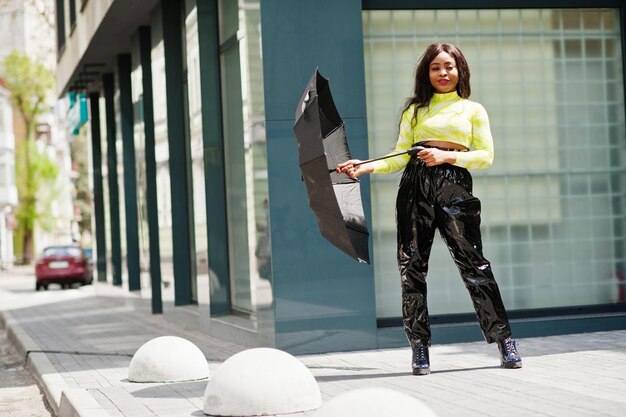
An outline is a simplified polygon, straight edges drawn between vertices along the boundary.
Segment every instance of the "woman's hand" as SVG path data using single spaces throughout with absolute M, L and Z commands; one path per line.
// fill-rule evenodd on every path
M 338 165 L 335 172 L 345 174 L 352 178 L 356 179 L 360 175 L 369 173 L 373 172 L 374 168 L 373 163 L 367 163 L 361 164 L 361 160 L 356 159 L 352 159 Z M 360 164 L 360 165 L 355 166 L 355 164 Z
M 426 165 L 426 166 L 430 167 L 446 163 L 453 164 L 456 162 L 456 157 L 455 152 L 449 151 L 445 151 L 435 148 L 426 148 L 418 153 L 417 155 Z

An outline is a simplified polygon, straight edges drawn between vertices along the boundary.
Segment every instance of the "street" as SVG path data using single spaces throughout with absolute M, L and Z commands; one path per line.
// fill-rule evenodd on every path
M 6 329 L 2 328 L 0 332 L 0 416 L 7 417 L 47 417 L 54 416 L 38 385 L 28 369 L 24 365 L 24 360 L 17 352 L 7 338 Z M 7 277 L 4 273 L 0 273 L 0 279 L 5 283 L 10 283 L 9 288 L 19 291 L 34 291 L 34 278 L 30 277 L 27 273 L 21 274 L 17 277 Z M 0 304 L 4 305 L 8 300 L 4 293 L 0 295 Z

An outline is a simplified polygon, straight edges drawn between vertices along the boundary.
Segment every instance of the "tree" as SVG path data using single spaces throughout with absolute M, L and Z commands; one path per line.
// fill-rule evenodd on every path
M 25 137 L 16 137 L 17 146 L 16 161 L 16 184 L 18 191 L 18 206 L 15 213 L 17 222 L 16 239 L 16 253 L 22 252 L 24 264 L 31 263 L 33 252 L 33 233 L 36 222 L 46 227 L 46 200 L 42 191 L 51 189 L 53 181 L 57 173 L 56 165 L 36 143 L 37 119 L 42 115 L 50 110 L 51 97 L 55 82 L 53 73 L 39 62 L 31 60 L 28 56 L 15 50 L 3 60 L 0 72 L 11 92 L 12 100 L 23 120 L 25 128 Z

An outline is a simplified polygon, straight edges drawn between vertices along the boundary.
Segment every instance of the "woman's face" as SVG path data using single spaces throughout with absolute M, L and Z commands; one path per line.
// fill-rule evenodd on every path
M 455 90 L 458 83 L 458 70 L 454 58 L 445 52 L 442 52 L 434 58 L 430 63 L 429 68 L 429 75 L 430 81 L 436 92 L 442 94 L 451 92 Z

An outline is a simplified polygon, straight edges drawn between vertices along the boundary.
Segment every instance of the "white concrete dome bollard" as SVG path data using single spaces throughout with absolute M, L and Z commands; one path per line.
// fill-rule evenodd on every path
M 416 398 L 406 394 L 387 388 L 364 388 L 342 393 L 328 401 L 319 409 L 311 417 L 379 417 L 383 416 L 404 417 L 437 417 L 435 413 L 425 404 Z
M 129 365 L 128 376 L 130 382 L 178 382 L 205 379 L 209 377 L 209 368 L 205 356 L 197 346 L 184 338 L 173 336 L 162 336 L 150 340 L 141 346 L 133 356 Z
M 213 416 L 255 416 L 295 413 L 318 409 L 321 404 L 321 395 L 315 378 L 302 362 L 288 353 L 277 349 L 267 348 L 253 348 L 235 354 L 222 363 L 208 383 L 204 395 L 203 413 Z

